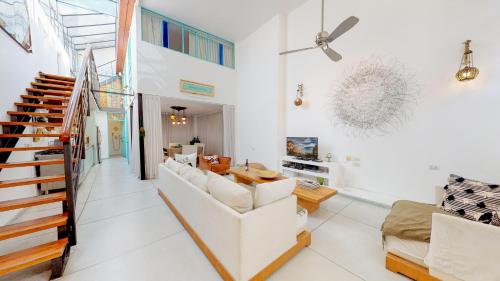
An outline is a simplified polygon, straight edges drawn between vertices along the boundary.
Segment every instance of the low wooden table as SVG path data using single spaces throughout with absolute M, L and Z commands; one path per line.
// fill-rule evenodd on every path
M 250 184 L 254 183 L 254 182 L 258 184 L 271 182 L 279 180 L 286 179 L 286 177 L 282 176 L 279 177 L 274 179 L 264 179 L 258 176 L 256 172 L 259 170 L 254 168 L 249 168 L 248 172 L 247 170 L 246 172 L 245 167 L 234 167 L 229 170 L 229 173 L 233 175 L 235 180 L 235 182 L 239 183 Z
M 320 203 L 328 199 L 337 194 L 337 190 L 328 187 L 322 186 L 316 189 L 307 189 L 297 186 L 293 192 L 297 197 L 299 205 L 308 210 L 309 213 L 312 213 L 318 209 L 320 205 Z
M 309 213 L 312 213 L 318 209 L 320 205 L 320 203 L 328 199 L 337 194 L 337 191 L 328 187 L 322 186 L 318 188 L 313 190 L 307 189 L 297 186 L 293 192 L 297 197 L 299 205 L 308 210 Z M 259 177 L 256 173 L 257 169 L 250 168 L 247 172 L 244 167 L 236 167 L 230 169 L 229 173 L 233 175 L 237 183 L 251 184 L 255 182 L 258 184 L 271 182 L 279 180 L 285 179 L 288 177 L 282 176 L 275 179 L 264 179 Z

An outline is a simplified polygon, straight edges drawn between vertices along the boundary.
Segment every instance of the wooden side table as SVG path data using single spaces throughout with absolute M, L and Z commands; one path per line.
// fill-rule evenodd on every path
M 312 213 L 318 209 L 320 205 L 320 203 L 328 199 L 337 194 L 337 190 L 322 186 L 316 189 L 308 189 L 297 186 L 293 192 L 297 197 L 299 205 L 308 210 L 309 213 Z

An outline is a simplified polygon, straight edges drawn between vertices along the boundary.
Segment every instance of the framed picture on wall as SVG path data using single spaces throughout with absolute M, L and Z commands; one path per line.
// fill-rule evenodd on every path
M 207 84 L 201 83 L 185 80 L 180 80 L 180 91 L 184 93 L 198 95 L 213 97 L 215 96 L 215 86 Z
M 22 47 L 28 52 L 31 52 L 31 41 L 30 24 L 26 0 L 2 0 L 0 3 L 0 27 L 14 40 Z

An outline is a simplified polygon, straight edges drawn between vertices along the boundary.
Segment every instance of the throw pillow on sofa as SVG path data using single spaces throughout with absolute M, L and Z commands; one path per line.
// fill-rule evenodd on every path
M 253 209 L 253 201 L 251 192 L 239 185 L 219 175 L 209 171 L 207 174 L 208 178 L 207 187 L 211 195 L 216 199 L 222 203 L 230 207 L 240 213 L 244 213 L 249 211 Z
M 165 161 L 166 167 L 178 174 L 180 169 L 182 166 L 182 164 L 178 162 L 171 158 L 169 158 Z
M 203 156 L 204 159 L 209 161 L 212 164 L 219 164 L 218 155 L 211 155 L 209 156 Z
M 500 189 L 499 185 L 486 183 L 474 180 L 467 179 L 453 174 L 449 176 L 448 183 L 444 188 L 445 189 L 445 193 L 442 204 L 442 209 L 458 216 L 471 220 L 493 225 L 500 226 L 500 219 L 498 214 L 500 211 Z
M 196 167 L 196 161 L 197 157 L 196 153 L 191 153 L 193 154 L 175 154 L 175 161 L 179 162 L 180 163 L 189 165 L 193 167 Z
M 254 203 L 254 207 L 258 208 L 290 196 L 294 190 L 296 186 L 296 180 L 297 179 L 293 178 L 286 179 L 267 183 L 258 184 L 255 189 Z

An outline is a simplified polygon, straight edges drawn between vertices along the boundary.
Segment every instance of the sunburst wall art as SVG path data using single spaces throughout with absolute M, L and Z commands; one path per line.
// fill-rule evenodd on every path
M 400 128 L 408 119 L 417 103 L 417 99 L 420 91 L 419 86 L 415 83 L 413 75 L 409 75 L 403 64 L 395 60 L 386 63 L 380 58 L 371 58 L 361 62 L 346 70 L 342 79 L 334 88 L 330 95 L 329 105 L 335 125 L 345 128 L 347 134 L 357 137 L 366 137 L 383 135 Z

